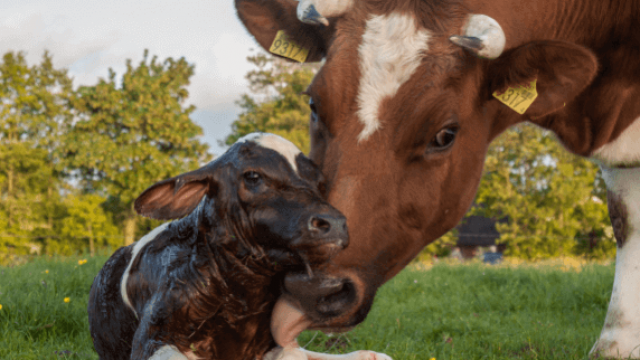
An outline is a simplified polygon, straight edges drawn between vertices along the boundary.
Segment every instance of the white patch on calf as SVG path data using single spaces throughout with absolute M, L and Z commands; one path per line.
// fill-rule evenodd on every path
M 423 56 L 428 49 L 429 31 L 425 29 L 419 29 L 414 17 L 398 13 L 393 13 L 386 15 L 374 16 L 367 21 L 366 28 L 359 50 L 361 77 L 358 98 L 358 113 L 360 122 L 365 126 L 357 139 L 362 142 L 381 127 L 379 116 L 379 109 L 383 100 L 396 94 L 401 85 L 408 81 L 420 64 Z
M 611 298 L 602 332 L 599 338 L 591 351 L 592 354 L 598 352 L 606 358 L 640 358 L 640 246 L 640 168 L 623 169 L 602 167 L 603 175 L 608 189 L 618 197 L 625 209 L 626 217 L 626 227 L 624 227 L 624 244 L 617 248 L 615 276 Z
M 595 151 L 591 156 L 608 166 L 620 166 L 625 165 L 636 166 L 640 166 L 640 118 L 638 118 L 628 127 L 613 141 L 604 145 Z
M 122 298 L 124 303 L 128 306 L 135 312 L 135 310 L 132 305 L 129 299 L 128 295 L 126 291 L 126 287 L 130 273 L 131 268 L 132 264 L 136 258 L 141 249 L 147 244 L 155 239 L 160 233 L 166 229 L 170 222 L 161 225 L 156 228 L 146 235 L 141 238 L 140 240 L 133 244 L 132 254 L 130 262 L 124 272 L 121 283 L 121 292 Z
M 148 360 L 191 360 L 186 356 L 177 350 L 174 346 L 166 345 L 156 351 Z
M 295 157 L 302 152 L 298 147 L 286 139 L 277 135 L 268 133 L 251 133 L 239 139 L 238 142 L 252 141 L 264 148 L 273 150 L 281 154 L 289 163 L 295 172 L 298 173 Z

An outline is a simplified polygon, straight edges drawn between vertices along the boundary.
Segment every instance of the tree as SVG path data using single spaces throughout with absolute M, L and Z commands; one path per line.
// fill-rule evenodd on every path
M 48 252 L 69 255 L 79 249 L 86 249 L 88 245 L 91 256 L 94 255 L 96 246 L 110 246 L 115 248 L 122 244 L 122 240 L 117 228 L 114 224 L 109 213 L 104 210 L 102 206 L 105 202 L 105 198 L 95 194 L 78 195 L 70 194 L 64 200 L 66 213 L 60 222 L 60 226 L 58 232 L 59 236 L 48 240 L 47 248 Z
M 477 205 L 470 213 L 495 218 L 507 218 L 507 223 L 496 225 L 502 236 L 499 241 L 508 245 L 506 254 L 527 259 L 534 259 L 573 255 L 583 255 L 600 258 L 612 256 L 615 246 L 606 205 L 606 190 L 596 165 L 585 159 L 572 155 L 564 149 L 550 132 L 541 130 L 533 125 L 524 124 L 507 131 L 493 142 L 489 150 L 482 179 L 476 200 Z
M 132 206 L 136 197 L 149 186 L 158 181 L 196 168 L 210 159 L 207 146 L 198 139 L 203 130 L 191 121 L 190 114 L 195 110 L 194 106 L 185 107 L 184 103 L 189 94 L 186 88 L 195 68 L 183 58 L 176 60 L 169 58 L 160 64 L 155 56 L 148 62 L 146 50 L 142 60 L 136 68 L 127 59 L 127 68 L 119 86 L 114 72 L 110 69 L 108 80 L 101 79 L 96 86 L 85 86 L 78 89 L 78 97 L 73 104 L 79 115 L 72 130 L 66 135 L 60 151 L 65 160 L 65 168 L 78 179 L 86 192 L 109 195 L 108 203 L 113 212 L 121 214 L 124 225 L 125 246 L 134 241 L 138 219 Z
M 296 64 L 261 53 L 248 57 L 248 61 L 258 67 L 246 75 L 253 96 L 245 93 L 237 103 L 241 107 L 242 111 L 238 118 L 232 125 L 232 134 L 225 139 L 225 145 L 231 145 L 241 137 L 249 133 L 258 131 L 274 133 L 286 138 L 299 147 L 303 152 L 308 153 L 309 149 L 309 135 L 308 124 L 310 113 L 307 96 L 303 94 L 318 69 L 318 65 L 310 65 Z
M 57 165 L 60 161 L 55 155 L 54 149 L 59 145 L 59 140 L 70 124 L 71 116 L 69 104 L 73 97 L 72 83 L 65 70 L 57 70 L 53 68 L 51 56 L 45 51 L 40 64 L 31 67 L 27 66 L 23 53 L 8 52 L 4 55 L 0 64 L 0 186 L 0 232 L 0 251 L 22 254 L 32 251 L 39 251 L 41 244 L 29 242 L 29 238 L 51 235 L 53 231 L 53 214 L 60 201 L 58 174 Z

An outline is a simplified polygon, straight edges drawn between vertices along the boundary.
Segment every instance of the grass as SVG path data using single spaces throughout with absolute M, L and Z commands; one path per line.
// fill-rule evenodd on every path
M 317 332 L 309 331 L 302 334 L 298 342 L 313 351 L 343 353 L 360 349 L 368 349 L 387 353 L 396 360 L 431 359 L 443 360 L 468 359 L 588 359 L 588 352 L 601 331 L 611 290 L 614 269 L 612 265 L 587 265 L 568 272 L 553 266 L 488 267 L 480 264 L 466 265 L 451 265 L 441 264 L 426 270 L 407 269 L 380 290 L 372 311 L 366 321 L 350 333 L 330 336 Z M 78 258 L 53 260 L 44 258 L 13 268 L 0 268 L 0 359 L 97 359 L 88 330 L 86 306 L 90 284 L 107 257 L 95 257 L 78 266 Z

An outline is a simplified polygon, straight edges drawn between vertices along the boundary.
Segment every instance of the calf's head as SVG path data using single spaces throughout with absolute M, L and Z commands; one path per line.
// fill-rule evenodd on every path
M 568 125 L 564 108 L 591 82 L 597 71 L 597 59 L 588 49 L 575 44 L 559 41 L 534 41 L 541 36 L 529 32 L 502 1 L 346 0 L 235 0 L 239 17 L 261 45 L 268 50 L 278 30 L 284 30 L 291 39 L 309 50 L 308 61 L 326 60 L 308 89 L 312 114 L 310 120 L 311 147 L 310 158 L 319 165 L 327 180 L 327 198 L 348 219 L 351 245 L 322 270 L 327 281 L 307 279 L 304 275 L 289 275 L 285 287 L 318 328 L 338 330 L 359 323 L 366 316 L 378 287 L 397 273 L 428 244 L 456 225 L 471 204 L 480 179 L 485 155 L 490 141 L 509 126 L 521 121 L 530 120 L 554 130 L 569 147 L 584 140 L 576 138 L 583 133 Z M 522 116 L 496 100 L 491 94 L 528 83 L 537 80 L 538 98 Z
M 327 261 L 349 243 L 345 217 L 320 197 L 324 179 L 317 167 L 290 142 L 276 135 L 257 133 L 242 138 L 220 157 L 200 169 L 157 183 L 143 192 L 135 201 L 135 209 L 140 215 L 163 220 L 180 218 L 189 215 L 198 217 L 194 223 L 203 234 L 209 234 L 209 238 L 222 239 L 237 247 L 238 255 L 251 251 L 264 255 L 281 266 L 294 265 L 305 265 L 308 271 Z

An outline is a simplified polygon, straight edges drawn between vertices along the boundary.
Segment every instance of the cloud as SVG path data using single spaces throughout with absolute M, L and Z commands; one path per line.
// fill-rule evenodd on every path
M 2 5 L 3 10 L 0 14 L 0 52 L 4 55 L 8 51 L 25 51 L 29 65 L 38 63 L 44 51 L 49 50 L 53 57 L 54 66 L 68 68 L 76 86 L 96 84 L 98 78 L 108 76 L 108 68 L 112 68 L 120 75 L 124 72 L 126 59 L 132 59 L 134 64 L 141 60 L 144 49 L 149 49 L 150 55 L 157 55 L 159 59 L 185 57 L 187 61 L 195 65 L 195 74 L 191 79 L 189 103 L 194 104 L 199 110 L 197 119 L 204 124 L 206 141 L 224 138 L 230 130 L 229 125 L 238 113 L 234 103 L 249 88 L 244 76 L 250 67 L 245 58 L 250 54 L 249 49 L 258 47 L 237 18 L 232 1 L 208 0 L 184 0 L 180 2 L 152 0 L 113 0 L 100 2 L 79 0 L 21 0 Z

